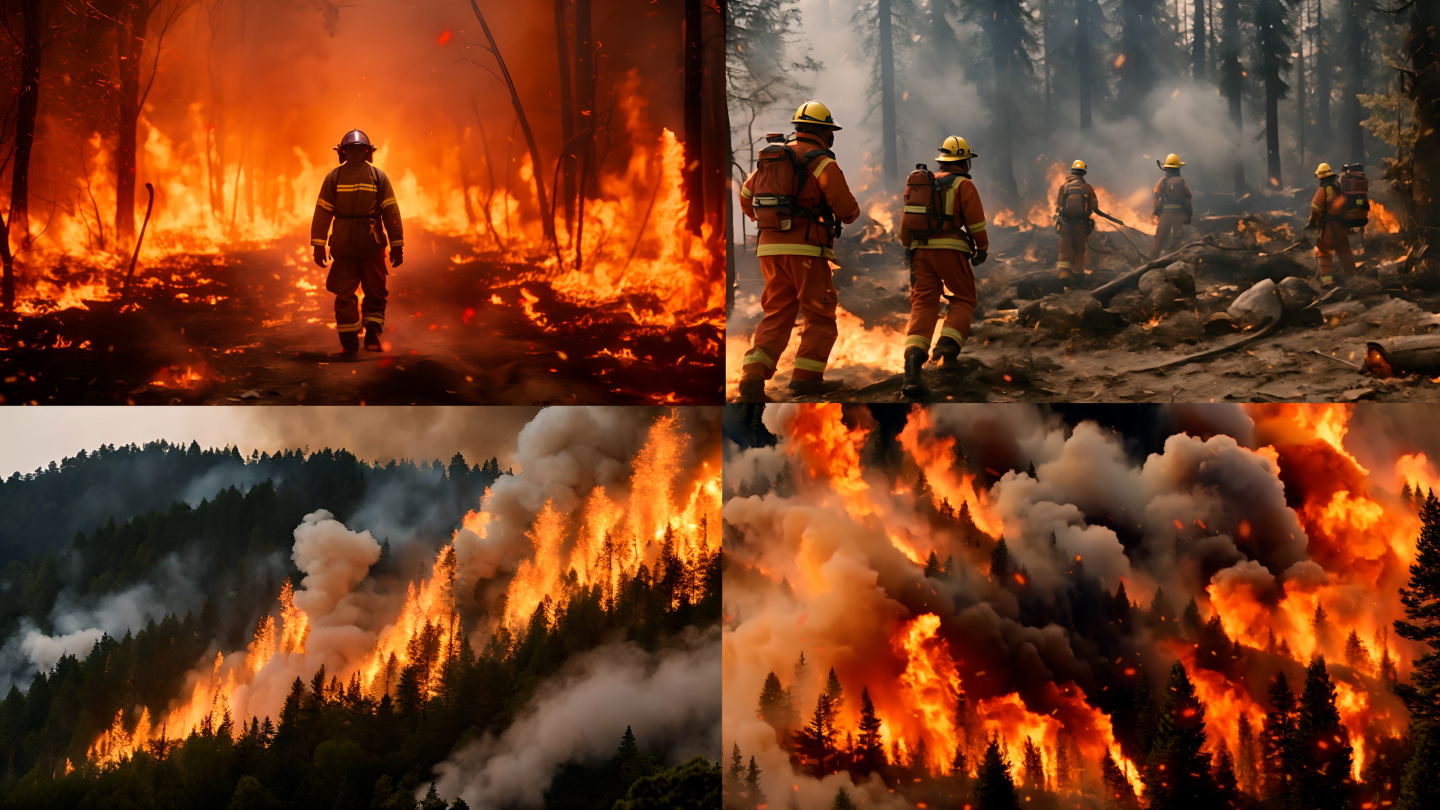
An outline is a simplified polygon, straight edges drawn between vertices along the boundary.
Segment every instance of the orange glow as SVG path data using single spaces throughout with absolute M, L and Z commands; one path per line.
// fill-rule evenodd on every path
M 958 513 L 964 505 L 968 505 L 972 520 L 977 528 L 994 538 L 1003 533 L 1003 526 L 991 509 L 985 492 L 975 488 L 975 475 L 955 469 L 955 455 L 956 439 L 952 436 L 936 436 L 929 409 L 913 408 L 898 438 L 902 446 L 925 474 L 931 488 L 935 507 L 947 500 Z
M 920 733 L 927 739 L 928 751 L 935 752 L 935 761 L 919 764 L 932 773 L 938 772 L 959 743 L 959 735 L 954 722 L 957 699 L 963 691 L 958 673 L 945 642 L 936 636 L 941 621 L 935 614 L 924 614 L 905 624 L 895 640 L 899 651 L 906 657 L 906 667 L 899 679 L 907 704 L 921 723 Z
M 1396 216 L 1378 202 L 1372 199 L 1369 204 L 1370 210 L 1368 224 L 1385 233 L 1395 234 L 1400 232 L 1400 224 Z

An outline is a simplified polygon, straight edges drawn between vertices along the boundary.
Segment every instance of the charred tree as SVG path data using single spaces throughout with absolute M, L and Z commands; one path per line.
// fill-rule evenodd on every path
M 687 202 L 687 226 L 691 233 L 698 236 L 701 232 L 705 219 L 702 122 L 703 118 L 702 95 L 704 76 L 703 65 L 702 0 L 685 0 L 684 35 L 684 58 L 685 70 L 683 96 L 684 146 L 685 163 L 682 174 Z
M 1098 0 L 1074 0 L 1073 68 L 1077 83 L 1077 99 L 1079 107 L 1079 123 L 1082 131 L 1088 131 L 1092 125 L 1092 112 L 1096 102 L 1106 96 L 1107 88 L 1104 65 L 1100 62 L 1104 48 L 1104 35 L 1106 19 Z
M 1192 77 L 1195 82 L 1203 82 L 1206 77 L 1207 60 L 1206 49 L 1207 42 L 1206 21 L 1206 11 L 1204 0 L 1193 0 L 1192 25 L 1192 47 L 1191 51 L 1192 65 Z
M 1302 168 L 1309 164 L 1306 136 L 1307 132 L 1308 104 L 1306 74 L 1306 18 L 1307 8 L 1303 0 L 1299 0 L 1297 11 L 1299 15 L 1294 55 L 1296 61 L 1295 70 L 1296 133 L 1298 142 L 1299 162 Z
M 1173 31 L 1166 23 L 1166 12 L 1163 0 L 1120 0 L 1116 7 L 1115 18 L 1119 28 L 1116 54 L 1112 62 L 1116 81 L 1116 101 L 1119 112 L 1125 116 L 1142 117 L 1149 95 L 1171 73 L 1163 55 L 1175 46 Z
M 1440 3 L 1432 1 L 1412 3 L 1409 12 L 1409 24 L 1404 50 L 1410 73 L 1409 95 L 1414 105 L 1416 140 L 1413 150 L 1413 171 L 1412 192 L 1419 236 L 1423 244 L 1433 246 L 1440 242 L 1440 41 L 1437 37 L 1436 25 L 1440 25 Z M 1440 708 L 1436 708 L 1434 723 L 1440 724 Z
M 15 143 L 13 155 L 11 206 L 8 224 L 18 241 L 19 250 L 24 250 L 29 244 L 28 200 L 29 196 L 29 170 L 35 138 L 35 130 L 40 90 L 40 71 L 48 26 L 49 4 L 46 0 L 20 0 L 17 4 L 22 18 L 21 35 L 17 50 L 19 55 L 19 80 L 15 96 Z
M 574 87 L 575 97 L 576 151 L 579 156 L 580 181 L 577 185 L 579 205 L 576 218 L 583 222 L 583 203 L 585 198 L 592 198 L 598 194 L 598 168 L 596 164 L 595 138 L 597 121 L 596 105 L 597 89 L 597 72 L 593 37 L 592 0 L 575 0 L 575 66 Z
M 1234 149 L 1235 157 L 1232 170 L 1234 192 L 1237 197 L 1245 193 L 1244 164 L 1242 157 L 1243 151 L 1239 142 L 1243 137 L 1242 110 L 1244 71 L 1239 58 L 1242 48 L 1239 25 L 1240 13 L 1240 0 L 1222 0 L 1222 44 L 1220 88 L 1228 104 L 1230 120 L 1237 139 Z
M 574 148 L 575 128 L 575 113 L 572 86 L 572 76 L 573 66 L 571 60 L 566 13 L 567 0 L 555 0 L 554 9 L 557 47 L 561 136 L 564 146 L 561 154 L 559 171 L 563 202 L 564 214 L 568 228 L 572 228 L 575 221 L 576 173 L 576 157 Z
M 1363 117 L 1359 94 L 1364 93 L 1364 42 L 1365 34 L 1361 19 L 1361 0 L 1341 0 L 1343 18 L 1342 31 L 1343 47 L 1342 72 L 1345 76 L 1341 126 L 1343 137 L 1348 141 L 1350 162 L 1361 163 L 1365 162 L 1365 152 L 1362 121 Z M 1416 2 L 1413 7 L 1417 9 L 1422 5 L 1430 5 Z
M 1283 75 L 1292 67 L 1293 35 L 1289 15 L 1292 0 L 1258 0 L 1255 9 L 1257 68 L 1263 91 L 1266 120 L 1265 126 L 1268 184 L 1277 189 L 1282 186 L 1279 122 L 1279 102 L 1288 96 L 1289 88 Z

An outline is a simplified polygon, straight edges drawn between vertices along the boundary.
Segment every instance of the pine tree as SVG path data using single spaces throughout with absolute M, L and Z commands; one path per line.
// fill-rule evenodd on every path
M 1369 654 L 1356 630 L 1352 629 L 1346 640 L 1344 655 L 1346 664 L 1353 669 L 1369 674 L 1372 668 Z
M 1256 49 L 1258 60 L 1256 69 L 1263 86 L 1266 120 L 1266 143 L 1268 180 L 1272 188 L 1282 188 L 1280 149 L 1279 116 L 1279 102 L 1288 97 L 1289 87 L 1283 76 L 1291 70 L 1294 37 L 1289 18 L 1290 7 L 1295 0 L 1256 0 L 1254 25 L 1257 34 Z
M 1222 24 L 1221 41 L 1220 89 L 1228 104 L 1230 122 L 1237 141 L 1234 145 L 1235 157 L 1232 167 L 1233 183 L 1233 192 L 1237 198 L 1245 192 L 1244 166 L 1242 145 L 1238 141 L 1243 137 L 1242 116 L 1242 102 L 1245 71 L 1239 58 L 1243 50 L 1239 26 L 1241 0 L 1221 0 L 1222 5 L 1221 12 Z
M 838 791 L 831 805 L 830 810 L 857 810 L 856 805 L 842 786 Z
M 978 773 L 974 794 L 976 810 L 1018 810 L 1018 800 L 1008 761 L 1001 747 L 999 737 L 997 733 L 990 738 Z
M 1055 764 L 1054 785 L 1057 792 L 1064 792 L 1070 788 L 1073 777 L 1071 772 L 1072 768 L 1070 748 L 1073 743 L 1073 738 L 1067 730 L 1063 728 L 1057 734 L 1054 760 Z
M 923 734 L 919 736 L 914 749 L 913 764 L 913 768 L 916 778 L 928 777 L 930 775 L 928 747 Z
M 1304 777 L 1298 781 L 1298 799 L 1307 810 L 1348 810 L 1351 806 L 1352 747 L 1335 705 L 1336 691 L 1328 676 L 1323 656 L 1316 656 L 1307 669 L 1295 736 L 1301 757 L 1300 767 Z
M 744 806 L 749 810 L 754 810 L 766 804 L 766 797 L 761 787 L 761 773 L 753 754 L 750 758 L 743 791 L 744 799 Z
M 1291 802 L 1295 785 L 1299 775 L 1300 760 L 1297 742 L 1298 705 L 1285 676 L 1281 671 L 1268 689 L 1270 709 L 1266 716 L 1261 737 L 1262 762 L 1261 774 L 1263 781 L 1262 798 L 1269 799 L 1273 798 L 1287 805 Z
M 829 671 L 826 684 L 825 695 L 829 698 L 833 712 L 838 715 L 843 707 L 843 699 L 844 691 L 833 667 Z
M 1204 752 L 1206 737 L 1204 721 L 1205 711 L 1198 698 L 1182 664 L 1178 661 L 1173 665 L 1159 708 L 1159 723 L 1143 777 L 1150 809 L 1157 810 L 1203 809 L 1214 806 L 1214 785 L 1212 780 L 1210 755 Z
M 733 743 L 731 763 L 725 775 L 722 786 L 722 804 L 725 810 L 743 810 L 743 782 L 744 768 L 743 759 L 737 743 Z
M 1135 708 L 1135 744 L 1142 763 L 1148 757 L 1152 749 L 1159 721 L 1159 707 L 1150 688 L 1148 677 L 1142 666 L 1137 668 L 1137 676 L 1133 704 Z
M 1173 608 L 1163 590 L 1158 588 L 1148 611 L 1148 621 L 1151 628 L 1161 635 L 1175 635 L 1178 631 L 1178 624 L 1172 612 Z
M 1131 605 L 1123 579 L 1118 586 L 1112 601 L 1111 615 L 1116 624 L 1128 625 L 1130 621 Z
M 1187 604 L 1182 614 L 1181 621 L 1182 632 L 1193 638 L 1199 634 L 1204 624 L 1196 600 L 1192 597 Z
M 1252 725 L 1247 714 L 1242 711 L 1237 724 L 1237 748 L 1236 759 L 1237 779 L 1240 790 L 1254 796 L 1257 791 L 1257 760 L 1256 741 Z
M 816 706 L 811 719 L 804 728 L 795 733 L 794 748 L 812 774 L 818 777 L 830 773 L 836 751 L 835 740 L 835 710 L 832 698 L 827 690 L 817 698 Z
M 1178 52 L 1163 0 L 1119 0 L 1115 7 L 1115 19 L 1119 29 L 1116 52 L 1112 65 L 1115 76 L 1116 106 L 1123 116 L 1139 116 L 1146 112 L 1146 102 L 1151 93 L 1173 73 L 1168 55 Z
M 938 577 L 942 572 L 941 565 L 936 552 L 932 550 L 928 558 L 923 571 L 923 576 L 927 578 Z
M 886 763 L 884 744 L 879 732 L 882 724 L 876 715 L 873 703 L 869 695 L 868 688 L 862 688 L 861 703 L 861 715 L 859 723 L 859 734 L 856 740 L 856 765 L 858 773 L 862 775 L 879 771 L 885 767 Z
M 1101 765 L 1101 772 L 1106 798 L 1111 807 L 1132 810 L 1138 806 L 1138 800 L 1130 783 L 1107 747 Z
M 1329 648 L 1331 640 L 1331 626 L 1328 618 L 1328 614 L 1324 609 L 1322 603 L 1317 603 L 1316 609 L 1312 619 L 1312 629 L 1316 642 L 1316 651 L 1322 653 Z
M 1222 808 L 1239 808 L 1240 800 L 1238 782 L 1233 760 L 1227 746 L 1220 744 L 1214 776 L 1217 800 Z
M 1211 617 L 1203 626 L 1197 639 L 1196 656 L 1197 666 L 1214 671 L 1225 671 L 1231 661 L 1233 647 L 1225 633 L 1218 614 Z
M 1010 569 L 1010 560 L 1008 548 L 1003 535 L 991 553 L 990 566 L 990 577 L 998 584 L 1003 584 L 1009 579 Z
M 995 158 L 986 160 L 1002 194 L 1012 197 L 1019 192 L 1013 169 L 1013 146 L 1025 128 L 1022 119 L 1022 102 L 1028 94 L 1028 84 L 1034 78 L 1034 66 L 1030 56 L 1037 44 L 1033 31 L 1035 23 L 1032 13 L 1021 0 L 970 0 L 968 20 L 979 27 L 983 35 L 979 41 L 984 44 L 984 56 L 988 63 L 992 83 L 987 93 L 993 127 L 991 132 Z
M 783 733 L 793 728 L 795 723 L 795 712 L 790 700 L 789 693 L 782 687 L 777 675 L 772 671 L 766 676 L 758 703 L 757 716 L 779 732 Z
M 1440 726 L 1420 719 L 1412 724 L 1411 735 L 1414 745 L 1414 752 L 1406 766 L 1396 810 L 1431 810 L 1440 805 L 1440 780 L 1435 777 L 1440 771 Z
M 1045 790 L 1045 774 L 1042 756 L 1040 750 L 1031 737 L 1027 737 L 1023 746 L 1022 752 L 1023 782 L 1026 787 L 1035 790 Z
M 1420 511 L 1421 529 L 1416 541 L 1415 560 L 1409 567 L 1410 576 L 1407 587 L 1399 589 L 1407 620 L 1397 620 L 1394 624 L 1397 634 L 1403 638 L 1423 644 L 1428 650 L 1414 661 L 1409 683 L 1396 685 L 1395 690 L 1415 718 L 1423 720 L 1433 726 L 1440 726 L 1440 502 L 1432 491 L 1428 494 Z

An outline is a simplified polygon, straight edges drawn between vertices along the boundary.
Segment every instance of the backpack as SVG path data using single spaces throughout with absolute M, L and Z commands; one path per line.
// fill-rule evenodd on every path
M 824 211 L 816 212 L 799 205 L 799 198 L 809 177 L 809 166 L 819 157 L 834 157 L 833 153 L 824 149 L 814 149 L 801 156 L 786 143 L 783 135 L 771 134 L 766 137 L 768 144 L 758 153 L 756 170 L 752 187 L 752 203 L 757 227 L 763 231 L 790 231 L 797 215 L 824 225 Z
M 916 164 L 916 168 L 907 178 L 901 227 L 913 236 L 923 239 L 934 235 L 944 229 L 941 224 L 946 218 L 942 208 L 945 191 L 958 181 L 958 174 L 942 179 L 936 177 L 925 164 Z
M 1363 165 L 1358 163 L 1344 166 L 1338 182 L 1340 193 L 1346 197 L 1344 212 L 1336 218 L 1351 228 L 1363 228 L 1368 222 L 1369 207 L 1368 192 L 1368 179 L 1363 170 Z
M 1067 181 L 1062 187 L 1062 202 L 1060 208 L 1060 216 L 1065 219 L 1081 219 L 1090 217 L 1089 200 L 1085 190 L 1083 181 L 1079 182 Z
M 1184 194 L 1180 190 L 1184 188 L 1184 179 L 1178 176 L 1166 178 L 1163 187 L 1162 199 L 1167 202 L 1182 204 L 1185 202 Z

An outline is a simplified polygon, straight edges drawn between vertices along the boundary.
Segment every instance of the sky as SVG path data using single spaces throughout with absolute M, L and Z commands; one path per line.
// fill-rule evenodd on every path
M 29 472 L 84 450 L 92 451 L 101 444 L 141 444 L 162 439 L 187 444 L 196 440 L 203 448 L 237 445 L 245 456 L 258 447 L 263 453 L 308 446 L 313 450 L 344 447 L 366 461 L 399 458 L 448 460 L 458 449 L 472 465 L 495 455 L 503 468 L 510 466 L 518 432 L 540 409 L 533 407 L 179 407 L 95 407 L 7 408 L 0 412 L 0 477 Z

